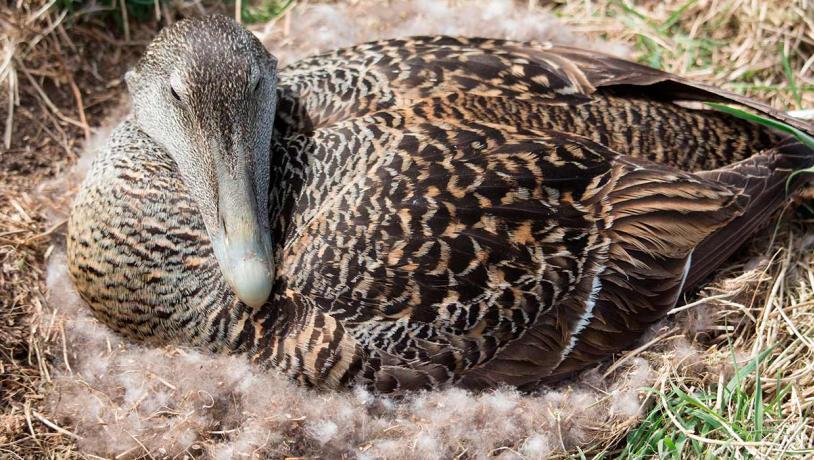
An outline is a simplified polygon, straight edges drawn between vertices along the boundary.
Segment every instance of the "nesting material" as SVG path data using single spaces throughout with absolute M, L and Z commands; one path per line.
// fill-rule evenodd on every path
M 643 341 L 643 347 L 622 357 L 616 364 L 589 370 L 570 382 L 532 394 L 521 394 L 507 387 L 477 394 L 458 389 L 418 393 L 397 399 L 376 395 L 360 388 L 345 392 L 323 392 L 300 388 L 272 371 L 261 371 L 241 356 L 216 356 L 174 347 L 146 348 L 120 338 L 94 319 L 73 288 L 67 273 L 64 249 L 59 246 L 48 256 L 47 279 L 49 312 L 39 325 L 63 345 L 62 359 L 50 372 L 51 380 L 43 417 L 76 442 L 77 449 L 86 454 L 122 458 L 181 456 L 236 458 L 300 456 L 379 458 L 544 458 L 569 451 L 614 445 L 654 402 L 644 388 L 662 385 L 672 374 L 686 372 L 697 383 L 732 375 L 732 359 L 701 350 L 698 342 L 716 347 L 722 314 L 744 327 L 756 327 L 748 318 L 761 316 L 744 306 L 773 280 L 765 263 L 748 267 L 747 274 L 709 292 L 712 299 L 680 313 L 680 321 L 658 325 Z M 264 42 L 286 63 L 309 54 L 372 39 L 417 34 L 454 34 L 502 37 L 526 40 L 551 40 L 625 55 L 623 46 L 599 44 L 567 31 L 559 22 L 538 10 L 507 0 L 481 2 L 389 1 L 368 0 L 350 3 L 298 7 L 272 25 L 258 31 Z M 65 218 L 66 205 L 94 154 L 93 141 L 75 170 L 42 189 L 49 198 L 59 197 L 49 216 L 54 222 Z M 749 360 L 752 335 L 733 338 Z M 775 328 L 767 339 L 795 342 L 787 331 Z M 104 139 L 118 117 L 97 133 L 96 139 Z
M 307 5 L 293 10 L 289 14 L 264 26 L 252 28 L 283 65 L 313 54 L 369 41 L 390 38 L 436 34 L 486 37 L 530 41 L 551 41 L 560 44 L 593 49 L 622 57 L 630 56 L 631 50 L 627 45 L 596 40 L 574 32 L 549 13 L 533 6 L 533 2 L 525 3 L 508 0 L 455 0 L 362 0 L 358 1 Z
M 450 458 L 465 451 L 476 459 L 500 453 L 500 458 L 541 458 L 579 446 L 586 447 L 610 426 L 634 422 L 642 411 L 642 387 L 652 384 L 654 373 L 647 361 L 635 357 L 615 379 L 603 380 L 597 372 L 586 373 L 578 381 L 534 395 L 524 395 L 508 388 L 476 394 L 459 389 L 420 393 L 397 399 L 375 395 L 360 387 L 347 392 L 323 392 L 301 388 L 272 371 L 263 373 L 241 356 L 212 356 L 189 350 L 172 348 L 148 349 L 124 341 L 92 318 L 74 291 L 66 272 L 64 254 L 51 256 L 48 279 L 49 293 L 66 332 L 67 362 L 54 378 L 55 389 L 49 396 L 51 411 L 63 428 L 76 435 L 79 451 L 102 456 L 177 455 L 189 453 L 227 459 L 260 453 L 274 457 L 313 455 L 371 458 Z

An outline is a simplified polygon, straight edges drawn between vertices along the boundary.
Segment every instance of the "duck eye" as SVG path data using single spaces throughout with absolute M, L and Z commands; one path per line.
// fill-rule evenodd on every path
M 180 96 L 178 94 L 175 89 L 171 86 L 170 85 L 170 90 L 173 97 L 180 102 L 181 100 Z
M 259 90 L 262 79 L 263 78 L 258 78 L 254 86 L 253 91 L 256 92 Z

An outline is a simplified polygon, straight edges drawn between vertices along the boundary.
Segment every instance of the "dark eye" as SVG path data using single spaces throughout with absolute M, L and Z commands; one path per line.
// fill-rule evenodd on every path
M 262 80 L 262 78 L 258 78 L 254 86 L 253 91 L 256 92 L 259 90 Z
M 180 96 L 178 94 L 172 86 L 170 86 L 170 90 L 173 97 L 180 102 L 181 100 Z

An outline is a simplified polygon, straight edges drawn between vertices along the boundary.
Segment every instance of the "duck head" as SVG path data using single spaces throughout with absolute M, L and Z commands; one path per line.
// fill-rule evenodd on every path
M 271 236 L 268 207 L 270 147 L 276 103 L 276 60 L 251 33 L 229 18 L 222 16 L 209 16 L 182 21 L 164 29 L 147 48 L 144 55 L 125 76 L 132 103 L 135 123 L 147 135 L 166 150 L 176 163 L 182 179 L 198 207 L 224 278 L 238 297 L 249 306 L 261 306 L 271 292 L 273 276 Z

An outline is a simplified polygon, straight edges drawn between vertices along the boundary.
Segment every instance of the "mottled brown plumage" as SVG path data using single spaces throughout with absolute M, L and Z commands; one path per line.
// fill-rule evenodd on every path
M 444 37 L 419 37 L 366 44 L 303 60 L 280 71 L 277 113 L 271 145 L 268 205 L 276 271 L 271 298 L 257 309 L 240 302 L 226 283 L 211 249 L 199 206 L 172 157 L 129 118 L 118 128 L 95 163 L 76 200 L 68 229 L 71 276 L 99 319 L 125 335 L 157 344 L 170 342 L 244 354 L 305 384 L 332 387 L 366 381 L 380 391 L 428 388 L 451 383 L 477 388 L 506 383 L 526 388 L 562 378 L 633 345 L 647 327 L 662 318 L 680 298 L 737 249 L 785 200 L 785 181 L 792 170 L 814 164 L 814 152 L 774 132 L 718 112 L 693 109 L 675 101 L 721 101 L 738 103 L 811 133 L 812 127 L 752 100 L 605 55 L 547 44 Z M 218 33 L 226 19 L 209 17 L 194 24 Z

